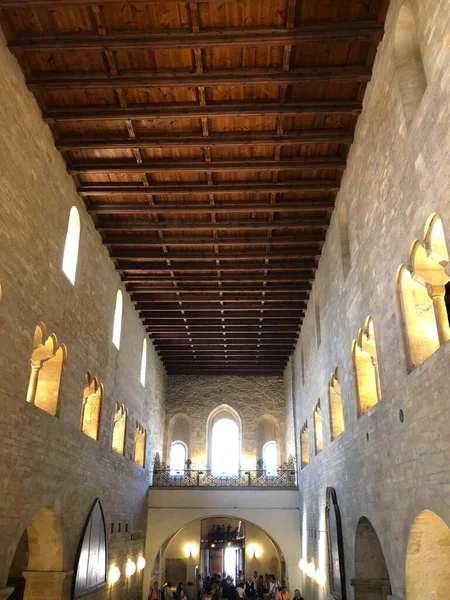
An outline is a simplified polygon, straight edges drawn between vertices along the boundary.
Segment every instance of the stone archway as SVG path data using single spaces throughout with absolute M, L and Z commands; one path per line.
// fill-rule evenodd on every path
M 447 600 L 450 588 L 450 529 L 444 521 L 435 513 L 429 510 L 423 510 L 415 519 L 411 528 L 408 543 L 406 561 L 406 590 L 408 600 L 421 600 L 426 597 L 435 600 Z
M 8 580 L 8 587 L 15 588 L 10 600 L 60 600 L 62 596 L 63 584 L 68 572 L 63 570 L 63 540 L 61 524 L 54 510 L 50 506 L 37 511 L 24 530 L 17 547 L 10 569 Z
M 389 575 L 386 563 L 379 539 L 375 530 L 370 522 L 366 517 L 362 517 L 359 521 L 356 529 L 355 548 L 355 577 L 351 582 L 354 588 L 354 596 L 355 600 L 386 600 L 391 591 Z

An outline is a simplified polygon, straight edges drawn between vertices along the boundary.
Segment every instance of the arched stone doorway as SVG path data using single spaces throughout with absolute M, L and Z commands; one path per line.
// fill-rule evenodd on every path
M 68 573 L 63 571 L 63 542 L 61 524 L 53 508 L 41 508 L 33 517 L 23 532 L 18 544 L 10 567 L 7 586 L 15 589 L 11 596 L 11 600 L 61 600 L 64 581 Z
M 355 577 L 351 582 L 354 588 L 354 596 L 355 600 L 386 600 L 391 592 L 389 575 L 384 556 L 377 534 L 371 523 L 366 517 L 362 517 L 358 523 L 355 540 Z
M 406 562 L 406 590 L 408 600 L 421 600 L 425 598 L 435 600 L 448 600 L 450 592 L 450 529 L 440 517 L 430 510 L 423 510 L 415 519 L 411 528 L 408 542 Z

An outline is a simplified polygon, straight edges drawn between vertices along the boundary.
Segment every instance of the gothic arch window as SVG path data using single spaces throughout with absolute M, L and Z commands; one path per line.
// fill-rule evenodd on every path
M 122 455 L 125 455 L 126 434 L 127 416 L 127 412 L 124 406 L 117 402 L 115 404 L 114 422 L 113 425 L 113 435 L 112 446 L 113 450 Z
M 186 462 L 188 456 L 187 451 L 187 447 L 185 443 L 179 440 L 175 440 L 177 441 L 172 442 L 170 450 L 169 467 L 170 465 L 170 475 L 173 476 L 181 475 L 184 471 Z
M 72 206 L 69 215 L 69 219 L 64 249 L 62 268 L 63 271 L 73 286 L 75 283 L 80 235 L 80 220 L 79 213 L 76 207 Z
M 352 343 L 352 358 L 354 379 L 358 406 L 358 416 L 362 415 L 369 410 L 381 400 L 381 392 L 379 376 L 377 350 L 373 322 L 370 316 L 366 320 L 364 327 L 359 329 L 357 337 Z
M 412 6 L 410 0 L 406 0 L 400 9 L 395 28 L 394 37 L 394 47 L 395 61 L 403 109 L 407 128 L 409 129 L 425 92 L 427 86 L 427 82 L 420 48 L 420 44 Z
M 265 443 L 263 449 L 263 454 L 264 471 L 266 476 L 272 477 L 277 475 L 278 461 L 277 450 L 277 446 L 276 441 L 272 440 Z
M 184 464 L 187 459 L 190 458 L 190 449 L 191 445 L 190 440 L 190 421 L 187 415 L 183 413 L 176 413 L 169 421 L 167 429 L 167 434 L 166 461 L 171 467 L 172 446 L 176 443 L 183 443 L 185 450 L 185 455 L 182 468 L 184 469 Z
M 233 476 L 238 474 L 240 468 L 241 452 L 241 421 L 237 412 L 228 405 L 222 405 L 213 410 L 209 417 L 207 424 L 207 445 L 208 467 L 214 475 L 223 476 Z
M 333 440 L 339 436 L 344 430 L 344 420 L 342 400 L 341 387 L 338 366 L 331 376 L 328 385 L 330 413 L 331 439 Z
M 61 380 L 64 364 L 67 358 L 67 352 L 64 343 L 60 347 L 55 334 L 47 335 L 46 329 L 45 325 L 41 322 L 36 327 L 33 340 L 33 348 L 30 363 L 30 374 L 27 395 L 27 402 L 31 403 L 52 415 L 57 415 L 59 404 L 59 397 Z
M 322 452 L 324 446 L 323 441 L 323 423 L 321 407 L 320 398 L 316 404 L 313 414 L 314 418 L 314 428 L 315 450 L 316 455 Z
M 135 463 L 142 467 L 145 467 L 146 440 L 146 429 L 136 420 L 135 430 L 133 450 L 133 459 Z
M 81 421 L 81 431 L 93 439 L 98 441 L 99 435 L 100 419 L 103 396 L 104 389 L 102 384 L 98 382 L 96 377 L 92 377 L 89 371 L 86 373 L 84 386 Z
M 301 430 L 300 435 L 300 439 L 301 461 L 301 466 L 302 468 L 309 464 L 309 446 L 308 429 L 308 425 L 307 420 Z
M 144 387 L 146 382 L 147 358 L 147 340 L 145 337 L 143 341 L 142 351 L 141 362 L 140 378 L 140 382 Z
M 449 257 L 442 222 L 439 216 L 435 213 L 430 216 L 425 227 L 423 241 L 415 240 L 412 244 L 409 255 L 407 266 L 401 264 L 397 272 L 396 283 L 396 293 L 401 316 L 403 337 L 408 368 L 411 369 L 420 364 L 435 352 L 440 346 L 450 339 L 449 318 L 449 310 L 450 280 L 446 272 L 446 268 L 449 263 Z
M 121 331 L 122 323 L 123 301 L 123 296 L 121 290 L 118 290 L 116 296 L 116 300 L 114 318 L 113 329 L 113 333 L 112 340 L 117 349 L 121 348 L 120 347 Z
M 258 445 L 257 450 L 257 459 L 261 459 L 266 467 L 266 461 L 264 455 L 264 449 L 267 443 L 274 441 L 276 453 L 276 462 L 278 466 L 282 461 L 280 454 L 281 445 L 280 436 L 280 429 L 279 424 L 276 418 L 269 414 L 265 414 L 258 419 L 257 426 L 257 441 Z

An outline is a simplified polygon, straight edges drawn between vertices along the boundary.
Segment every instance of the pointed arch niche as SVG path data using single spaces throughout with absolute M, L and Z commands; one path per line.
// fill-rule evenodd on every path
M 420 48 L 420 44 L 413 9 L 410 0 L 406 0 L 401 7 L 398 16 L 394 32 L 394 49 L 395 61 L 402 103 L 407 129 L 409 130 L 417 110 L 427 87 L 427 82 Z
M 230 476 L 237 473 L 240 467 L 241 461 L 242 437 L 242 425 L 240 416 L 232 407 L 226 404 L 222 404 L 214 409 L 210 414 L 207 421 L 207 468 L 213 471 L 213 473 L 220 475 Z
M 265 414 L 258 419 L 257 428 L 258 441 L 257 454 L 256 458 L 264 461 L 265 467 L 267 467 L 264 455 L 265 454 L 264 450 L 266 446 L 266 456 L 268 456 L 267 452 L 270 451 L 273 456 L 273 445 L 270 450 L 267 449 L 267 444 L 271 442 L 275 443 L 275 451 L 277 466 L 283 461 L 281 455 L 280 428 L 277 419 L 271 415 Z
M 359 521 L 357 526 L 355 540 L 355 578 L 351 582 L 354 588 L 354 600 L 387 600 L 391 592 L 390 579 L 381 545 L 377 534 L 371 523 L 366 517 L 362 517 Z
M 316 455 L 323 451 L 324 446 L 323 435 L 323 420 L 322 416 L 321 403 L 319 398 L 316 404 L 313 412 L 314 422 L 314 429 L 315 451 Z
M 308 429 L 308 425 L 307 420 L 303 426 L 300 433 L 300 438 L 301 460 L 301 466 L 302 468 L 309 464 L 309 446 Z
M 397 272 L 396 281 L 396 293 L 401 317 L 403 338 L 406 357 L 407 367 L 411 369 L 419 365 L 432 355 L 440 346 L 450 339 L 449 316 L 449 309 L 450 279 L 445 271 L 449 264 L 449 256 L 441 218 L 434 212 L 429 218 L 425 226 L 423 241 L 416 240 L 412 243 L 408 259 L 408 265 L 400 265 Z
M 133 451 L 133 459 L 135 463 L 144 468 L 145 466 L 146 442 L 147 435 L 146 430 L 138 421 L 136 421 L 134 438 Z
M 352 358 L 353 370 L 358 408 L 358 416 L 363 415 L 381 400 L 381 392 L 379 376 L 377 351 L 374 328 L 372 319 L 369 315 L 366 319 L 364 327 L 359 329 L 357 337 L 352 343 Z
M 344 430 L 344 420 L 341 388 L 339 372 L 338 366 L 329 378 L 328 387 L 330 413 L 330 417 L 331 439 L 333 440 L 339 436 Z
M 30 361 L 30 374 L 26 401 L 31 403 L 54 416 L 58 414 L 60 388 L 61 380 L 64 364 L 67 358 L 67 352 L 64 344 L 59 346 L 57 338 L 55 334 L 47 335 L 45 324 L 41 322 L 36 326 L 33 339 L 33 349 Z
M 172 469 L 172 447 L 177 444 L 181 443 L 184 447 L 185 451 L 185 457 L 182 466 L 184 470 L 184 463 L 186 460 L 191 458 L 191 430 L 189 417 L 183 413 L 178 413 L 171 418 L 168 424 L 167 433 L 166 464 L 167 462 Z M 180 448 L 178 448 L 178 453 L 176 448 L 175 451 L 174 458 L 178 472 L 181 465 L 179 458 L 180 454 Z M 179 459 L 175 459 L 175 454 L 177 458 Z
M 117 402 L 115 404 L 115 410 L 113 428 L 113 433 L 112 446 L 113 450 L 122 455 L 126 454 L 125 453 L 126 437 L 127 415 L 127 411 L 124 406 Z
M 89 371 L 85 375 L 81 420 L 81 431 L 88 436 L 95 440 L 99 440 L 99 433 L 101 410 L 104 391 L 103 384 L 99 383 L 97 377 L 92 377 Z

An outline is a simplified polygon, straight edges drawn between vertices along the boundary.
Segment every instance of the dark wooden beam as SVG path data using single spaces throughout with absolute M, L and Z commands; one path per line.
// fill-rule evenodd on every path
M 189 213 L 194 214 L 229 213 L 259 213 L 317 211 L 326 211 L 334 208 L 334 199 L 300 199 L 294 202 L 282 202 L 275 204 L 259 202 L 246 202 L 209 205 L 195 202 L 174 205 L 166 204 L 151 206 L 147 204 L 127 203 L 120 202 L 104 204 L 91 203 L 88 207 L 88 213 L 96 215 L 136 214 L 143 215 Z M 231 194 L 238 193 L 284 192 L 325 191 L 329 192 L 338 190 L 339 185 L 336 181 L 319 180 L 314 183 L 302 182 L 294 184 L 290 182 L 283 183 L 268 183 L 255 186 L 249 185 L 224 186 L 202 187 L 198 193 L 218 194 L 223 193 Z M 169 193 L 156 190 L 165 188 L 147 187 L 139 187 L 137 192 L 132 190 L 131 194 L 193 194 L 198 188 L 189 188 L 193 191 L 185 192 L 186 186 L 180 185 L 178 189 L 175 185 Z M 110 191 L 92 193 L 88 191 L 79 192 L 81 196 L 104 195 L 111 195 Z M 114 194 L 128 195 L 130 193 L 125 186 L 122 191 L 113 191 Z M 226 188 L 226 192 L 220 191 Z
M 91 50 L 129 49 L 144 48 L 152 49 L 165 48 L 187 49 L 217 47 L 243 47 L 266 46 L 319 42 L 324 43 L 366 41 L 371 42 L 375 36 L 382 34 L 384 26 L 374 21 L 347 21 L 304 23 L 288 31 L 281 27 L 261 27 L 243 28 L 235 27 L 211 29 L 195 32 L 183 30 L 111 32 L 106 35 L 87 33 L 73 34 L 49 33 L 38 35 L 22 35 L 8 44 L 9 48 L 44 51 Z M 2 0 L 1 8 L 12 6 L 19 0 Z M 27 5 L 36 4 L 40 0 L 30 0 Z M 56 4 L 62 4 L 60 0 Z
M 228 310 L 242 309 L 242 305 L 249 306 L 253 306 L 253 303 L 260 302 L 264 302 L 264 309 L 269 310 L 287 306 L 300 307 L 306 306 L 307 298 L 305 297 L 303 301 L 297 295 L 287 299 L 283 298 L 278 298 L 275 300 L 269 301 L 264 297 L 257 301 L 253 300 L 246 300 L 241 302 L 237 301 L 233 303 L 219 299 L 212 300 L 205 302 L 191 302 L 181 298 L 177 301 L 183 304 L 183 310 L 186 311 L 196 310 L 196 306 L 210 310 L 215 310 L 215 306 L 219 304 Z M 136 309 L 140 311 L 153 310 L 154 307 L 158 307 L 157 310 L 161 307 L 174 304 L 174 299 L 166 300 L 162 300 L 158 299 L 144 302 L 135 302 Z
M 299 157 L 278 162 L 271 161 L 245 160 L 221 161 L 206 163 L 198 161 L 180 161 L 174 160 L 170 161 L 156 160 L 145 163 L 119 162 L 115 161 L 101 162 L 71 162 L 66 170 L 71 174 L 101 174 L 124 173 L 134 174 L 163 173 L 180 173 L 189 172 L 216 173 L 250 171 L 292 171 L 314 169 L 321 169 L 344 170 L 347 160 L 342 156 L 325 156 L 323 157 Z
M 180 273 L 187 272 L 204 273 L 220 271 L 223 272 L 232 272 L 251 273 L 254 271 L 267 271 L 265 270 L 296 273 L 303 271 L 314 271 L 317 267 L 316 261 L 310 261 L 304 260 L 298 261 L 294 264 L 286 264 L 286 262 L 278 263 L 272 263 L 268 265 L 263 262 L 259 263 L 254 263 L 234 265 L 205 265 L 191 264 L 185 265 L 175 264 L 169 265 L 153 264 L 120 262 L 117 267 L 119 274 L 124 271 L 135 272 L 144 272 L 149 271 L 162 273 L 167 272 L 175 272 Z
M 241 303 L 224 303 L 220 300 L 216 300 L 212 303 L 192 303 L 187 306 L 180 300 L 179 302 L 173 301 L 169 304 L 154 302 L 145 308 L 140 310 L 140 315 L 144 317 L 157 316 L 160 314 L 164 316 L 170 313 L 187 313 L 189 316 L 200 317 L 207 313 L 220 315 L 223 312 L 229 314 L 239 314 L 243 311 L 249 310 L 255 312 L 260 311 L 269 314 L 291 314 L 291 312 L 304 312 L 306 306 L 306 302 L 288 303 L 279 302 L 261 306 L 265 299 L 254 302 L 247 302 L 244 307 Z
M 101 231 L 118 231 L 122 230 L 135 231 L 171 231 L 183 230 L 187 231 L 198 230 L 226 230 L 224 231 L 263 229 L 267 230 L 284 229 L 296 229 L 309 228 L 326 229 L 328 224 L 328 219 L 321 217 L 313 217 L 310 216 L 299 219 L 289 219 L 270 222 L 263 220 L 226 221 L 226 222 L 211 223 L 199 221 L 170 221 L 158 223 L 154 222 L 121 221 L 111 222 L 104 221 L 97 224 L 97 229 Z
M 300 246 L 313 244 L 321 247 L 325 241 L 324 236 L 317 232 L 303 232 L 301 236 L 280 236 L 271 238 L 234 236 L 226 238 L 222 237 L 213 238 L 211 237 L 196 237 L 172 238 L 164 237 L 164 245 L 168 247 L 183 246 L 201 246 L 205 247 L 220 246 L 265 246 L 288 245 L 296 245 Z M 125 232 L 119 235 L 110 235 L 102 240 L 106 246 L 124 247 L 131 246 L 146 248 L 157 247 L 161 247 L 162 243 L 160 237 L 151 239 L 147 236 L 136 236 L 134 233 L 129 235 Z
M 190 88 L 195 87 L 274 85 L 300 85 L 320 83 L 362 83 L 370 81 L 371 71 L 365 66 L 355 65 L 337 66 L 297 67 L 286 71 L 272 68 L 218 69 L 204 72 L 200 74 L 188 71 L 172 72 L 169 76 L 163 72 L 135 71 L 123 73 L 117 76 L 111 76 L 106 72 L 90 72 L 86 73 L 62 72 L 43 72 L 32 76 L 27 79 L 27 85 L 31 90 L 40 89 L 122 89 L 176 87 Z
M 244 145 L 248 146 L 263 145 L 288 146 L 303 144 L 334 143 L 343 144 L 351 144 L 354 136 L 353 131 L 338 129 L 311 129 L 307 130 L 290 131 L 280 135 L 264 132 L 243 133 L 239 132 L 215 133 L 206 138 L 188 133 L 174 134 L 145 135 L 141 134 L 132 138 L 123 136 L 107 135 L 92 137 L 85 136 L 77 137 L 57 138 L 54 143 L 59 150 L 64 151 L 108 149 L 159 148 L 208 148 Z
M 358 115 L 362 109 L 362 103 L 350 100 L 321 100 L 317 101 L 300 101 L 296 103 L 279 104 L 266 102 L 256 102 L 252 103 L 238 102 L 213 103 L 205 106 L 199 106 L 193 103 L 153 104 L 135 104 L 122 108 L 111 105 L 101 106 L 67 106 L 47 109 L 43 114 L 43 118 L 46 122 L 61 121 L 88 121 L 129 119 L 133 120 L 190 118 L 194 119 L 219 117 L 284 116 L 336 114 L 343 114 Z
M 261 377 L 282 377 L 286 367 L 283 365 L 276 369 L 269 367 L 260 366 L 254 367 L 234 367 L 234 366 L 218 368 L 208 367 L 183 367 L 179 366 L 169 367 L 166 370 L 169 375 L 191 375 L 196 374 L 207 377 L 238 376 Z
M 187 283 L 195 285 L 202 283 L 233 283 L 242 284 L 243 280 L 242 276 L 238 275 L 221 274 L 219 278 L 217 275 L 178 275 L 176 279 L 166 276 L 150 274 L 144 276 L 140 275 L 141 280 L 152 282 L 175 284 L 180 284 Z M 250 275 L 246 275 L 244 282 L 256 282 L 260 283 L 275 282 L 283 282 L 287 283 L 294 282 L 296 286 L 305 285 L 305 289 L 309 290 L 310 288 L 308 284 L 313 282 L 314 277 L 307 274 L 294 273 L 289 275 L 281 273 L 269 273 L 265 275 L 258 274 Z M 137 275 L 128 276 L 125 274 L 123 278 L 125 283 L 128 281 L 136 281 Z M 267 292 L 275 292 L 280 290 L 268 289 Z M 226 292 L 226 288 L 222 291 Z
M 263 252 L 259 251 L 247 252 L 239 252 L 224 254 L 225 253 L 217 254 L 199 252 L 168 254 L 151 252 L 144 250 L 117 250 L 109 252 L 112 260 L 126 260 L 143 262 L 151 260 L 162 261 L 187 261 L 192 260 L 205 262 L 206 261 L 237 261 L 257 259 L 265 259 L 269 260 L 280 259 L 314 258 L 321 253 L 316 249 L 311 250 L 302 248 L 304 249 L 282 250 L 275 250 L 271 252 Z
M 223 313 L 206 310 L 202 312 L 172 313 L 166 314 L 161 312 L 145 311 L 141 311 L 140 315 L 145 325 L 150 325 L 154 324 L 159 325 L 171 324 L 183 326 L 187 325 L 191 326 L 200 323 L 209 322 L 216 325 L 226 325 L 234 320 L 238 323 L 243 320 L 254 322 L 257 326 L 258 322 L 270 324 L 290 322 L 295 323 L 305 315 L 305 308 L 288 311 L 284 310 L 274 311 L 267 311 L 255 309 L 245 309 L 243 310 L 230 312 L 224 311 Z

